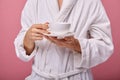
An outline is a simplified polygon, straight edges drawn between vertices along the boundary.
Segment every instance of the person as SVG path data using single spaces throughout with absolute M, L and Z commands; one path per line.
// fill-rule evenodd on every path
M 21 15 L 21 22 L 22 28 L 14 41 L 17 57 L 24 61 L 29 61 L 33 58 L 34 58 L 31 75 L 24 79 L 27 80 L 93 80 L 93 78 L 91 72 L 91 68 L 100 64 L 104 62 L 110 57 L 113 52 L 114 47 L 113 45 L 111 33 L 110 22 L 103 6 L 101 0 L 49 0 L 27 0 L 27 1 Z M 49 34 L 51 33 L 47 30 L 49 29 L 48 24 L 52 23 L 53 22 L 68 22 L 71 24 L 70 31 L 74 32 L 74 36 L 64 37 L 66 38 L 60 39 L 59 39 L 55 37 L 44 35 L 45 34 Z

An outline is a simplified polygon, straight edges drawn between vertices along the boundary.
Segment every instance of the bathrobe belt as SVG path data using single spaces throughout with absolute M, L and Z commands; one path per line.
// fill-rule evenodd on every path
M 76 70 L 64 73 L 58 74 L 54 74 L 43 72 L 39 70 L 34 66 L 33 65 L 32 70 L 40 76 L 47 79 L 54 80 L 58 80 L 70 77 L 71 76 L 72 76 L 82 73 L 80 72 L 84 72 L 87 71 L 83 69 L 82 71 L 82 69 L 78 70 Z

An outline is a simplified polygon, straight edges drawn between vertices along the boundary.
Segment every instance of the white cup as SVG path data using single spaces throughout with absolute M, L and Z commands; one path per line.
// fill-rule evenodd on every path
M 57 22 L 55 23 L 51 23 L 47 26 L 49 26 L 49 31 L 54 34 L 65 34 L 69 32 L 71 24 L 69 23 L 61 22 Z

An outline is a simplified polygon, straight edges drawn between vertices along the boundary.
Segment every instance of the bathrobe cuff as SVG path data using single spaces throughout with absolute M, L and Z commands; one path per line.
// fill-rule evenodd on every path
M 89 64 L 89 58 L 88 60 L 89 56 L 88 55 L 86 55 L 90 53 L 85 54 L 87 53 L 84 51 L 88 50 L 86 49 L 88 41 L 87 39 L 81 39 L 83 38 L 79 39 L 79 43 L 81 48 L 81 56 L 79 62 L 78 67 L 87 68 L 89 68 L 87 64 L 88 62 Z
M 32 55 L 26 55 L 26 49 L 25 51 L 23 43 L 24 37 L 26 33 L 25 33 L 21 36 L 20 34 L 20 37 L 15 39 L 15 42 L 14 42 L 16 49 L 15 47 L 17 56 L 18 57 L 22 60 L 27 62 L 28 61 L 32 59 L 35 55 L 37 52 L 37 47 L 35 42 L 35 47 L 32 53 L 30 54 Z
M 81 64 L 82 58 L 83 60 L 86 56 L 87 55 L 83 54 L 87 44 L 86 43 L 87 40 L 85 39 L 78 39 L 80 45 L 81 51 L 82 52 L 79 52 L 73 51 L 74 55 L 74 63 L 75 69 L 80 69 L 81 68 Z M 76 37 L 76 39 L 77 39 L 77 38 Z M 82 68 L 83 68 L 83 67 L 82 66 Z
M 78 68 L 84 68 L 88 69 L 98 65 L 99 64 L 103 63 L 104 62 L 110 57 L 113 52 L 113 50 L 114 48 L 112 43 L 110 41 L 110 43 L 106 45 L 103 41 L 92 39 L 87 39 L 81 38 L 80 40 L 79 38 L 79 43 L 81 47 L 81 54 L 76 53 L 75 56 L 75 67 Z

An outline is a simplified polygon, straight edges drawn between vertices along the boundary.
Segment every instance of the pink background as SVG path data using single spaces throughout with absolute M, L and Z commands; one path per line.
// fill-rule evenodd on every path
M 20 24 L 20 18 L 21 10 L 22 10 L 26 0 L 0 0 L 0 80 L 24 80 L 24 76 L 25 77 L 30 73 L 31 69 L 31 61 L 27 63 L 21 61 L 16 57 L 14 47 L 13 42 L 17 34 L 21 27 Z M 112 29 L 113 39 L 115 47 L 114 53 L 108 61 L 100 65 L 93 68 L 93 73 L 95 80 L 120 80 L 120 45 L 120 36 L 119 32 L 120 26 L 120 0 L 103 0 L 103 3 L 110 19 L 111 21 Z

